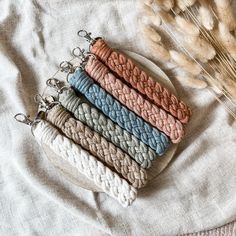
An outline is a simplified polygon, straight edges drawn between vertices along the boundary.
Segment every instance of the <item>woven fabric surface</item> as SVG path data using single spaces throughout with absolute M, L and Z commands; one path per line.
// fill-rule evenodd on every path
M 198 232 L 194 233 L 190 233 L 182 235 L 178 235 L 181 236 L 235 236 L 236 234 L 236 221 L 234 221 L 230 223 L 214 229 L 203 231 Z

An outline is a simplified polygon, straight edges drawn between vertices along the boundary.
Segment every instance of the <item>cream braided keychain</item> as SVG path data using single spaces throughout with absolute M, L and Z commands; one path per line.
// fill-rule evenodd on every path
M 101 162 L 84 150 L 79 146 L 75 144 L 71 140 L 60 134 L 60 132 L 46 121 L 40 120 L 35 124 L 32 132 L 36 139 L 40 145 L 45 144 L 51 148 L 54 153 L 58 155 L 75 167 L 79 172 L 83 174 L 92 181 L 107 194 L 117 200 L 121 204 L 125 207 L 129 206 L 136 198 L 137 194 L 137 190 L 133 186 L 129 185 L 125 179 L 119 177 L 116 173 L 112 171 Z M 19 121 L 25 123 L 32 126 L 34 122 L 30 121 L 28 117 L 27 117 L 22 114 L 18 114 L 14 117 Z M 19 118 L 23 116 L 23 119 Z
M 114 72 L 142 94 L 146 96 L 151 101 L 171 114 L 183 123 L 187 123 L 191 115 L 191 110 L 183 101 L 179 101 L 174 94 L 173 94 L 160 84 L 155 81 L 136 65 L 133 61 L 122 54 L 113 50 L 113 49 L 108 46 L 104 40 L 100 38 L 94 39 L 91 38 L 90 34 L 83 30 L 78 31 L 78 35 L 87 39 L 91 44 L 90 51 L 94 54 Z
M 148 168 L 151 166 L 151 162 L 157 157 L 157 155 L 162 155 L 166 151 L 167 147 L 160 146 L 157 154 L 154 151 L 134 136 L 129 133 L 125 130 L 116 125 L 113 121 L 106 117 L 100 112 L 89 104 L 78 97 L 72 89 L 60 89 L 60 81 L 54 79 L 50 79 L 46 82 L 48 86 L 53 87 L 58 91 L 59 99 L 60 103 L 69 111 L 79 120 L 89 127 L 97 132 L 127 153 L 138 163 L 144 168 Z
M 55 105 L 54 107 L 47 111 L 47 115 L 46 119 L 61 130 L 67 137 L 71 139 L 76 143 L 80 145 L 85 149 L 95 156 L 97 156 L 100 160 L 104 161 L 107 165 L 112 167 L 132 184 L 135 188 L 140 188 L 146 185 L 147 181 L 147 174 L 145 170 L 141 167 L 125 153 L 120 149 L 92 130 L 81 122 L 75 119 L 60 105 Z
M 164 110 L 160 109 L 154 104 L 147 100 L 141 95 L 137 93 L 134 89 L 130 88 L 120 80 L 115 77 L 112 73 L 110 73 L 108 68 L 97 59 L 93 56 L 89 56 L 88 60 L 85 66 L 86 72 L 96 81 L 109 93 L 127 107 L 155 127 L 162 131 L 168 136 L 175 142 L 179 142 L 184 135 L 184 129 L 182 123 Z

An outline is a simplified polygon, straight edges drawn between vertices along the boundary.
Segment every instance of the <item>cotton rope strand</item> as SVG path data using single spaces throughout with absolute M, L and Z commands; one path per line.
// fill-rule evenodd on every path
M 94 182 L 97 186 L 110 196 L 117 200 L 121 204 L 125 207 L 129 206 L 136 199 L 137 191 L 133 186 L 129 185 L 125 179 L 119 177 L 116 173 L 112 171 L 101 162 L 84 150 L 79 146 L 75 144 L 71 140 L 64 136 L 59 133 L 60 132 L 46 121 L 40 121 L 35 127 L 33 132 L 36 139 L 40 144 L 46 144 L 51 148 L 54 153 L 58 155 L 68 162 L 77 169 L 80 173 L 84 174 L 87 178 Z
M 115 73 L 122 78 L 134 88 L 138 90 L 142 94 L 148 97 L 151 101 L 171 114 L 183 123 L 187 123 L 189 121 L 191 114 L 191 110 L 183 101 L 179 101 L 175 95 L 173 94 L 160 84 L 152 79 L 150 76 L 136 65 L 132 60 L 128 58 L 124 55 L 120 53 L 115 51 L 107 45 L 107 43 L 102 39 L 98 39 L 91 47 L 90 51 L 94 54 Z
M 163 133 L 151 126 L 131 111 L 130 111 L 111 96 L 103 89 L 94 83 L 94 82 L 82 69 L 78 69 L 69 80 L 70 85 L 77 91 L 81 93 L 94 105 L 99 109 L 112 120 L 118 124 L 122 128 L 126 129 L 127 131 L 135 136 L 153 149 L 158 150 L 161 146 L 167 147 L 169 144 L 169 140 L 167 136 Z
M 67 137 L 71 139 L 82 147 L 87 150 L 93 155 L 97 157 L 113 168 L 132 184 L 132 186 L 136 188 L 140 188 L 146 185 L 147 181 L 147 175 L 146 170 L 141 167 L 125 153 L 120 149 L 107 140 L 97 133 L 81 122 L 72 117 L 72 115 L 68 112 L 60 105 L 55 105 L 54 107 L 47 111 L 47 115 L 46 119 L 62 131 Z
M 99 83 L 101 86 L 103 88 L 115 98 L 128 108 L 158 129 L 164 132 L 168 136 L 169 136 L 172 142 L 176 143 L 180 142 L 184 134 L 184 129 L 182 123 L 164 110 L 159 108 L 133 89 L 129 87 L 124 83 L 113 75 L 106 66 L 93 56 L 89 56 L 88 60 L 85 66 L 85 69 L 89 76 Z
M 89 127 L 97 132 L 117 146 L 127 153 L 138 163 L 144 168 L 148 168 L 151 167 L 152 162 L 157 156 L 165 153 L 167 147 L 160 148 L 157 154 L 148 146 L 125 130 L 120 127 L 98 110 L 86 102 L 82 101 L 75 93 L 72 89 L 65 89 L 59 96 L 59 100 L 62 106 L 64 107 L 73 114 L 75 118 L 79 120 Z

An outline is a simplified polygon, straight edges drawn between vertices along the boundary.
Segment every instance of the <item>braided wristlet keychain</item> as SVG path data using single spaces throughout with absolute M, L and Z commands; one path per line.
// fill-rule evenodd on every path
M 89 151 L 92 155 L 97 156 L 100 160 L 104 161 L 107 165 L 112 167 L 132 184 L 133 187 L 139 188 L 143 187 L 147 182 L 147 174 L 145 170 L 141 167 L 125 153 L 120 149 L 92 130 L 81 122 L 75 119 L 60 105 L 56 105 L 47 111 L 46 119 L 51 123 L 61 130 L 67 137 L 71 139 L 85 149 Z
M 59 93 L 58 99 L 62 106 L 72 113 L 75 117 L 89 127 L 97 132 L 127 153 L 138 163 L 144 168 L 149 168 L 152 162 L 158 155 L 162 155 L 167 149 L 159 149 L 157 155 L 154 151 L 141 141 L 131 134 L 117 125 L 111 120 L 105 116 L 99 111 L 86 102 L 82 101 L 82 99 L 78 97 L 72 89 L 60 89 L 59 85 L 59 81 L 55 79 L 49 79 L 46 83 L 50 86 L 56 88 Z
M 17 121 L 33 126 L 32 132 L 39 144 L 45 144 L 49 146 L 52 150 L 56 154 L 63 158 L 73 166 L 81 173 L 85 175 L 86 177 L 92 181 L 107 194 L 117 200 L 121 204 L 125 207 L 129 206 L 136 198 L 137 194 L 137 190 L 132 186 L 124 179 L 119 177 L 116 173 L 112 171 L 101 162 L 84 150 L 79 146 L 75 144 L 71 140 L 60 134 L 58 130 L 52 126 L 46 121 L 42 120 L 36 122 L 32 122 L 29 118 L 24 115 L 19 113 L 15 117 Z
M 85 71 L 79 68 L 68 81 L 72 87 L 76 89 L 79 92 L 83 94 L 86 98 L 106 115 L 120 126 L 135 136 L 153 149 L 155 150 L 159 149 L 159 146 L 166 147 L 169 145 L 169 140 L 167 136 L 163 133 L 154 128 L 145 122 L 140 118 L 123 106 L 117 101 L 96 84 L 94 82 L 91 78 L 89 78 Z
M 182 123 L 164 110 L 159 108 L 134 90 L 135 89 L 130 88 L 120 80 L 115 77 L 112 73 L 110 73 L 108 68 L 97 59 L 93 56 L 89 56 L 86 64 L 85 69 L 89 76 L 99 83 L 101 86 L 103 88 L 115 98 L 120 101 L 120 102 L 152 125 L 165 133 L 175 143 L 180 141 L 184 135 L 184 131 Z
M 104 40 L 100 38 L 94 39 L 91 38 L 90 34 L 83 30 L 78 31 L 78 35 L 85 38 L 90 42 L 91 46 L 90 51 L 94 54 L 114 72 L 142 94 L 146 96 L 151 101 L 171 114 L 183 123 L 187 123 L 191 115 L 191 110 L 183 101 L 179 101 L 174 94 L 173 94 L 160 84 L 155 81 L 136 65 L 133 61 L 122 54 L 113 50 L 113 49 L 108 46 Z

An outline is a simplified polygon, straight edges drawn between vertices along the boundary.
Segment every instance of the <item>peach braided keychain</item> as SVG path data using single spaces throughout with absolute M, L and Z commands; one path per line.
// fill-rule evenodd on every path
M 142 94 L 146 96 L 151 101 L 171 114 L 183 123 L 187 123 L 189 121 L 191 114 L 191 110 L 183 101 L 179 101 L 174 94 L 173 94 L 160 84 L 152 79 L 150 76 L 136 65 L 132 60 L 128 58 L 124 55 L 116 51 L 109 47 L 105 41 L 101 38 L 94 39 L 90 37 L 91 33 L 88 33 L 84 30 L 78 31 L 78 35 L 85 38 L 90 44 L 90 51 L 94 54 L 115 73 L 122 78 L 134 88 L 138 90 Z
M 100 62 L 96 57 L 92 56 L 85 57 L 82 50 L 78 47 L 73 50 L 73 55 L 77 57 L 76 50 L 77 48 L 79 51 L 78 57 L 81 57 L 82 61 L 84 61 L 84 67 L 89 76 L 99 83 L 105 90 L 127 107 L 145 120 L 157 128 L 162 131 L 168 136 L 175 142 L 179 142 L 184 135 L 184 129 L 182 123 L 164 110 L 159 108 L 141 95 L 133 89 L 128 87 L 128 86 L 114 76 L 105 65 Z

